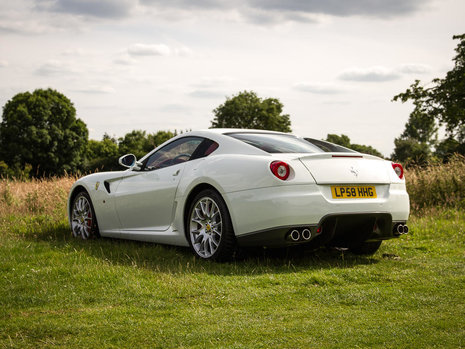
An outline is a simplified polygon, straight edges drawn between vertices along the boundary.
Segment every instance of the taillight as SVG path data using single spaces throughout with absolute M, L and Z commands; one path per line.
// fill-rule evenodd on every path
M 271 172 L 278 178 L 282 180 L 285 180 L 289 177 L 290 173 L 290 169 L 288 164 L 284 162 L 280 161 L 273 161 L 270 165 Z
M 400 179 L 403 179 L 404 173 L 404 171 L 402 165 L 398 163 L 392 163 L 392 166 L 395 172 Z

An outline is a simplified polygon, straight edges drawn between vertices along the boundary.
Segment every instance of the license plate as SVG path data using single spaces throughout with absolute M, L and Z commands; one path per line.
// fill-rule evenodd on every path
M 364 199 L 375 198 L 377 197 L 376 190 L 375 186 L 331 186 L 331 190 L 333 199 L 344 199 L 359 198 Z

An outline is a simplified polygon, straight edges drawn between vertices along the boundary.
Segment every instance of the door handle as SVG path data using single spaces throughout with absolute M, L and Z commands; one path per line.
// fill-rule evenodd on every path
M 173 172 L 173 176 L 175 176 L 179 175 L 180 171 L 179 168 L 174 174 Z

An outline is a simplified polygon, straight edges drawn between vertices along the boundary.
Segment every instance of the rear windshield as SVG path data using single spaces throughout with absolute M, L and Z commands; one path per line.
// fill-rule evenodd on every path
M 319 153 L 324 152 L 319 147 L 303 139 L 290 135 L 260 133 L 229 133 L 228 135 L 269 153 Z
M 332 143 L 320 140 L 318 140 L 310 138 L 303 138 L 307 141 L 321 149 L 322 151 L 327 152 L 345 152 L 345 153 L 349 152 L 353 153 L 357 153 L 357 152 L 348 148 Z

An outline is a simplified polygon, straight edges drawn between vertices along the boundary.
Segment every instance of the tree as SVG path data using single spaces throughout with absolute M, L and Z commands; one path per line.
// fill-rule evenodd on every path
M 117 140 L 111 137 L 107 134 L 104 134 L 102 141 L 90 140 L 87 145 L 87 152 L 86 156 L 87 160 L 86 165 L 86 171 L 105 170 L 116 170 L 118 167 L 117 159 L 119 156 L 119 152 Z
M 437 132 L 438 126 L 445 126 L 447 142 L 440 147 L 440 151 L 435 154 L 440 157 L 452 151 L 457 151 L 463 154 L 465 139 L 465 34 L 453 36 L 453 40 L 459 40 L 456 50 L 456 55 L 453 59 L 454 63 L 454 68 L 446 74 L 445 78 L 441 79 L 437 78 L 432 80 L 430 87 L 422 86 L 417 79 L 405 92 L 394 96 L 393 101 L 400 101 L 404 103 L 410 100 L 414 102 L 414 109 L 411 113 L 404 132 L 397 140 L 397 144 L 404 146 L 409 143 L 413 148 L 409 151 L 395 151 L 393 156 L 398 156 L 402 153 L 408 154 L 415 149 L 429 147 L 431 156 L 431 148 L 437 144 Z
M 133 130 L 125 135 L 125 136 L 119 139 L 119 149 L 120 155 L 122 155 L 130 153 L 134 154 L 138 158 L 143 156 L 149 151 L 147 150 L 153 149 L 149 143 L 146 136 L 146 131 L 138 130 Z
M 282 114 L 283 105 L 278 99 L 272 98 L 263 99 L 258 97 L 254 91 L 243 91 L 232 97 L 226 99 L 225 103 L 213 110 L 215 116 L 211 123 L 211 128 L 236 128 L 272 130 L 284 132 L 291 132 L 291 122 L 288 114 Z
M 335 134 L 328 134 L 326 138 L 326 141 L 337 144 L 342 146 L 362 153 L 369 154 L 380 157 L 382 158 L 383 156 L 380 152 L 371 146 L 357 144 L 353 144 L 350 142 L 350 138 L 346 135 L 342 134 L 340 136 Z
M 60 175 L 66 172 L 74 172 L 82 168 L 84 159 L 88 135 L 88 131 L 84 122 L 76 117 L 76 111 L 71 101 L 61 93 L 51 89 L 37 89 L 33 93 L 27 92 L 18 94 L 6 103 L 3 109 L 2 121 L 0 125 L 0 160 L 4 161 L 9 168 L 18 171 L 24 170 L 28 163 L 31 167 L 32 176 Z

